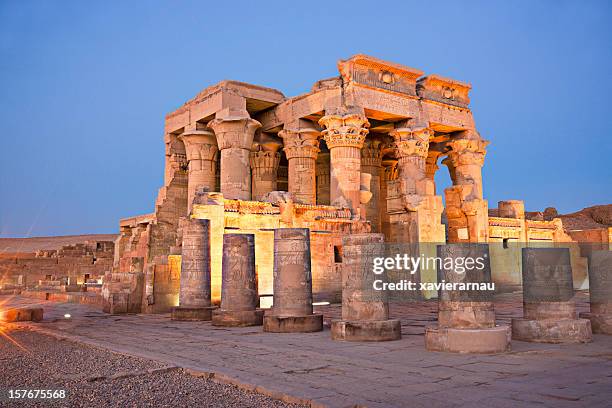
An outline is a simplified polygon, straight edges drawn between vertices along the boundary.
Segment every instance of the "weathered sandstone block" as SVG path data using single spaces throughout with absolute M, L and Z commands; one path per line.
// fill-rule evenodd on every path
M 485 290 L 463 290 L 455 289 L 447 290 L 443 288 L 439 292 L 438 327 L 427 327 L 425 335 L 426 350 L 465 353 L 498 353 L 510 350 L 511 331 L 508 325 L 495 325 L 495 314 L 492 299 L 493 292 Z M 449 244 L 437 246 L 437 257 L 443 260 L 452 260 L 452 263 L 442 262 L 442 267 L 438 266 L 438 282 L 484 284 L 491 283 L 491 273 L 488 246 L 484 244 Z M 458 267 L 462 262 L 465 266 L 466 259 L 472 259 L 471 266 Z
M 308 332 L 321 331 L 323 320 L 321 314 L 313 314 L 312 299 L 312 280 L 311 269 L 310 236 L 309 230 L 305 228 L 283 228 L 274 230 L 274 298 L 272 308 L 265 313 L 264 320 L 264 332 Z
M 31 321 L 38 322 L 43 320 L 43 308 L 39 307 L 24 307 L 22 308 L 16 308 L 5 310 L 0 313 L 0 321 L 8 322 Z
M 211 270 L 210 247 L 210 221 L 201 219 L 187 219 L 183 225 L 183 236 L 179 298 L 179 306 L 172 310 L 172 320 L 211 320 L 212 310 L 215 308 L 211 306 Z
M 401 338 L 401 326 L 399 320 L 390 320 L 386 292 L 373 290 L 372 284 L 374 277 L 372 268 L 374 257 L 381 256 L 384 252 L 384 234 L 353 234 L 343 238 L 342 293 L 342 319 L 332 321 L 331 331 L 333 340 L 360 341 L 380 341 L 397 340 Z M 378 275 L 375 279 L 381 279 Z
M 263 311 L 256 309 L 258 302 L 258 295 L 255 268 L 255 234 L 224 234 L 223 239 L 222 284 L 221 304 L 220 309 L 213 311 L 212 324 L 218 326 L 250 326 L 261 325 L 263 321 Z
M 590 312 L 580 314 L 581 318 L 590 319 L 593 333 L 602 334 L 612 334 L 612 251 L 604 250 L 598 250 L 592 252 L 589 257 L 588 269 L 589 277 L 590 305 Z
M 572 272 L 569 250 L 565 248 L 522 248 L 522 255 L 523 297 L 524 317 L 512 320 L 512 338 L 518 340 L 546 343 L 578 343 L 591 341 L 592 337 L 590 320 L 584 319 L 577 319 L 574 299 Z

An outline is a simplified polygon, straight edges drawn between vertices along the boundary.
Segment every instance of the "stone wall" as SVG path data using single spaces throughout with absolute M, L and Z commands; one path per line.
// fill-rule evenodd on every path
M 9 252 L 0 254 L 0 289 L 34 289 L 39 288 L 44 289 L 50 286 L 57 286 L 57 290 L 64 289 L 68 285 L 73 286 L 87 283 L 100 283 L 104 274 L 112 270 L 114 251 L 114 243 L 110 241 L 83 241 L 85 242 L 62 246 L 58 249 L 42 249 L 32 253 L 13 253 Z

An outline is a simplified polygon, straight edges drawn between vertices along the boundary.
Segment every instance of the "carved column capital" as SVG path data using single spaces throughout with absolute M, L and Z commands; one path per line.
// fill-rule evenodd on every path
M 394 159 L 387 159 L 382 161 L 382 165 L 384 168 L 384 176 L 386 181 L 390 181 L 397 180 L 398 176 L 398 160 Z
M 283 140 L 285 153 L 288 160 L 295 158 L 307 158 L 316 159 L 319 152 L 319 139 L 320 133 L 318 130 L 311 128 L 307 128 L 298 130 L 288 129 L 280 130 L 279 135 Z
M 261 127 L 261 123 L 249 117 L 233 116 L 229 116 L 224 118 L 216 118 L 208 123 L 208 127 L 214 131 L 217 139 L 219 150 L 231 148 L 238 148 L 250 150 L 252 145 L 255 131 Z
M 329 149 L 342 146 L 351 147 L 355 147 L 361 149 L 365 140 L 370 125 L 366 117 L 360 114 L 350 114 L 342 116 L 336 115 L 327 115 L 320 119 L 318 123 L 326 128 L 322 133 Z
M 260 151 L 252 151 L 249 157 L 251 169 L 266 169 L 273 170 L 275 173 L 280 161 L 280 153 L 271 151 L 258 150 Z
M 383 148 L 382 150 L 383 142 L 377 139 L 366 139 L 363 147 L 361 150 L 361 162 L 362 166 L 381 167 Z
M 486 146 L 491 142 L 481 139 L 456 139 L 448 142 L 448 144 L 452 150 L 447 154 L 455 168 L 462 165 L 477 165 L 481 167 L 483 166 L 486 153 Z
M 427 128 L 420 128 L 416 129 L 408 128 L 398 128 L 389 133 L 394 139 L 398 157 L 403 158 L 413 156 L 424 158 L 427 157 L 429 146 L 429 139 L 433 132 L 433 131 Z
M 216 160 L 216 156 L 218 151 L 217 146 L 217 141 L 213 132 L 202 130 L 193 130 L 182 134 L 178 138 L 184 143 L 185 147 L 187 161 L 198 160 L 205 160 L 212 161 Z
M 436 172 L 439 168 L 437 161 L 442 153 L 439 151 L 434 150 L 430 150 L 426 158 L 426 174 L 427 178 L 433 180 Z

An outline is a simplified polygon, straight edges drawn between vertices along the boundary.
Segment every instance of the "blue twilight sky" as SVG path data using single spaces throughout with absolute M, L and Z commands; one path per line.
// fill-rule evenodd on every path
M 119 218 L 152 211 L 156 194 L 163 181 L 163 116 L 207 86 L 227 78 L 277 88 L 289 97 L 306 91 L 319 79 L 337 75 L 336 60 L 363 53 L 472 83 L 472 107 L 480 134 L 491 141 L 484 170 L 485 195 L 492 208 L 501 199 L 525 199 L 528 211 L 555 205 L 561 212 L 571 212 L 593 204 L 612 203 L 611 141 L 612 131 L 612 1 L 438 1 L 332 2 L 202 1 L 0 1 L 0 236 L 27 236 L 116 232 Z M 439 171 L 441 188 L 448 186 L 448 176 Z

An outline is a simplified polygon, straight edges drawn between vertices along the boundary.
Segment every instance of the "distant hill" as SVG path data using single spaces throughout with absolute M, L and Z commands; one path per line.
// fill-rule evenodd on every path
M 26 253 L 35 252 L 38 250 L 51 250 L 58 249 L 63 246 L 79 243 L 86 241 L 113 241 L 117 238 L 118 234 L 92 234 L 90 235 L 76 235 L 49 237 L 15 238 L 0 238 L 0 253 Z
M 606 205 L 599 205 L 585 208 L 574 213 L 557 216 L 562 219 L 564 228 L 568 230 L 576 230 L 612 227 L 612 204 Z

